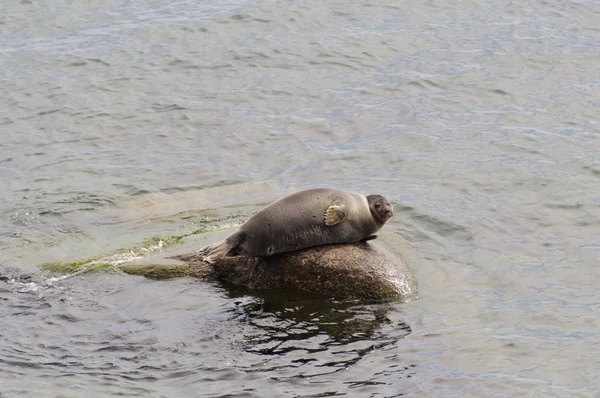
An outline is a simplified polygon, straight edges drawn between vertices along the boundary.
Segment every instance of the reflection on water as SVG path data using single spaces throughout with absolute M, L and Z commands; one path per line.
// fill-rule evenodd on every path
M 341 302 L 319 298 L 300 292 L 284 292 L 274 291 L 250 292 L 246 289 L 231 285 L 227 287 L 229 294 L 235 300 L 235 307 L 230 311 L 235 315 L 235 320 L 245 325 L 243 349 L 249 353 L 257 355 L 257 362 L 242 368 L 249 372 L 274 372 L 278 376 L 270 376 L 278 380 L 324 376 L 348 369 L 375 351 L 393 351 L 399 341 L 411 333 L 411 327 L 403 321 L 389 319 L 388 314 L 396 305 L 388 303 L 370 304 L 351 302 Z M 408 364 L 393 371 L 409 371 L 414 374 L 416 364 Z M 374 375 L 372 379 L 358 381 L 354 383 L 377 383 L 378 375 Z M 388 332 L 381 332 L 384 325 Z
M 10 320 L 0 327 L 2 335 L 0 370 L 25 376 L 34 372 L 45 378 L 79 377 L 70 386 L 75 389 L 87 388 L 93 395 L 102 386 L 111 393 L 124 392 L 128 395 L 162 390 L 166 395 L 184 385 L 183 392 L 201 388 L 207 395 L 218 394 L 226 380 L 238 380 L 231 392 L 263 391 L 269 380 L 279 383 L 272 393 L 277 395 L 299 383 L 314 394 L 373 386 L 390 386 L 402 378 L 407 380 L 416 375 L 418 366 L 402 358 L 401 341 L 411 334 L 411 328 L 398 317 L 398 306 L 392 303 L 375 303 L 337 302 L 300 293 L 254 292 L 234 286 L 218 287 L 213 284 L 182 280 L 163 283 L 136 278 L 97 275 L 49 284 L 37 277 L 9 278 L 0 286 L 5 304 L 0 314 Z M 43 391 L 44 383 L 31 383 L 30 391 Z M 378 362 L 377 372 L 364 372 L 374 360 Z M 66 385 L 58 381 L 50 391 L 59 391 Z M 137 385 L 141 381 L 158 382 L 159 386 Z M 41 340 L 38 344 L 29 342 L 32 334 Z M 213 301 L 206 302 L 207 295 L 214 295 Z M 17 327 L 21 333 L 6 333 Z M 12 380 L 4 386 L 17 386 Z

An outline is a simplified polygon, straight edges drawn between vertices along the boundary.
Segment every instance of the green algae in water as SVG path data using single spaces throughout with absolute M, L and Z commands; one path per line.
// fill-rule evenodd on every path
M 48 263 L 41 266 L 43 270 L 62 274 L 85 273 L 107 272 L 118 270 L 120 265 L 142 257 L 146 255 L 175 245 L 186 237 L 213 231 L 220 228 L 211 227 L 207 228 L 202 228 L 186 233 L 166 237 L 156 236 L 150 238 L 141 243 L 140 247 L 130 248 L 122 248 L 117 250 L 113 253 L 105 256 L 100 256 L 80 261 L 69 263 Z

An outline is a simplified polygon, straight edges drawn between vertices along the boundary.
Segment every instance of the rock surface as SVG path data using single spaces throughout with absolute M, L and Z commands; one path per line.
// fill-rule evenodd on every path
M 156 279 L 165 279 L 179 277 L 193 277 L 226 281 L 253 289 L 278 289 L 299 290 L 339 299 L 408 299 L 416 294 L 417 282 L 411 269 L 402 261 L 375 244 L 368 242 L 321 246 L 294 252 L 280 254 L 269 257 L 227 257 L 213 264 L 202 261 L 195 252 L 171 257 L 179 262 L 167 261 L 163 264 L 124 265 L 120 267 L 124 272 Z

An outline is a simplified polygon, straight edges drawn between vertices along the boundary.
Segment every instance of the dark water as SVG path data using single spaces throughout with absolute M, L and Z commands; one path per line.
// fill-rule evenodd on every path
M 600 3 L 593 1 L 312 2 L 308 1 L 150 2 L 143 5 L 125 1 L 54 2 L 9 0 L 0 13 L 0 219 L 0 396 L 325 396 L 596 397 L 600 395 L 600 26 Z M 327 185 L 363 193 L 383 193 L 396 204 L 397 215 L 382 232 L 381 242 L 396 252 L 414 251 L 412 266 L 420 282 L 419 299 L 408 303 L 340 303 L 303 296 L 250 292 L 232 287 L 186 279 L 158 282 L 114 273 L 53 276 L 38 269 L 43 263 L 79 261 L 99 256 L 116 263 L 153 252 L 182 249 L 143 243 L 204 228 L 234 226 L 262 205 L 296 189 Z M 204 240 L 216 240 L 220 233 L 202 235 Z

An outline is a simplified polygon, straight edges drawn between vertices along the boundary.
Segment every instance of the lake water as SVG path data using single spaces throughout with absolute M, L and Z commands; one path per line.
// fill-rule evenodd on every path
M 448 2 L 231 0 L 227 1 L 48 1 L 10 0 L 0 15 L 0 219 L 0 397 L 65 396 L 223 397 L 244 396 L 594 397 L 600 396 L 600 6 L 597 1 L 452 1 Z M 60 276 L 39 269 L 47 262 L 73 262 L 100 257 L 117 263 L 134 257 L 183 250 L 184 246 L 148 244 L 209 227 L 218 232 L 201 234 L 197 244 L 212 241 L 264 205 L 293 191 L 318 186 L 341 188 L 365 194 L 381 193 L 394 203 L 397 215 L 383 229 L 380 243 L 397 252 L 411 251 L 412 267 L 420 283 L 418 299 L 404 303 L 346 303 L 278 292 L 254 292 L 217 283 L 186 279 L 159 282 L 112 272 Z

